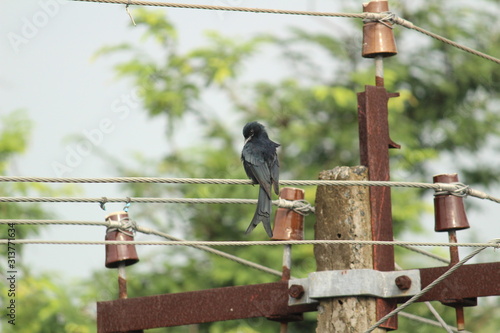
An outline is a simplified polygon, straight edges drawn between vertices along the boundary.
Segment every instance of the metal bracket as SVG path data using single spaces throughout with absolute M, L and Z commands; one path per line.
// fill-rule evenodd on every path
M 303 293 L 300 293 L 298 298 L 289 297 L 289 305 L 307 304 L 316 302 L 321 298 L 326 298 L 346 296 L 371 296 L 381 298 L 392 298 L 412 296 L 421 291 L 420 270 L 388 271 L 387 272 L 368 269 L 358 269 L 356 270 L 341 270 L 313 272 L 309 274 L 308 278 L 289 280 L 289 288 L 298 289 L 303 289 Z M 297 296 L 296 292 L 293 296 Z

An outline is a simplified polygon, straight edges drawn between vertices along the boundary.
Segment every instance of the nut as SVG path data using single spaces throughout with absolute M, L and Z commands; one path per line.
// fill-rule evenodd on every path
M 304 287 L 302 285 L 298 285 L 294 284 L 295 285 L 291 285 L 289 289 L 289 295 L 293 298 L 298 299 L 302 298 L 305 293 Z
M 411 288 L 412 281 L 411 278 L 405 275 L 401 275 L 403 276 L 400 276 L 395 279 L 395 283 L 398 288 L 403 291 L 408 290 Z

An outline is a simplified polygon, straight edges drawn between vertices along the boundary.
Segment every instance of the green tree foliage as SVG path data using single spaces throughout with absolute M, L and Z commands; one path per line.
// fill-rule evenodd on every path
M 83 304 L 75 304 L 75 300 L 78 296 L 77 288 L 66 283 L 49 273 L 33 274 L 22 260 L 23 246 L 19 244 L 10 247 L 2 245 L 1 249 L 0 274 L 0 302 L 2 306 L 2 314 L 0 324 L 0 332 L 28 333 L 61 332 L 81 333 L 94 332 L 91 312 L 86 312 Z M 24 111 L 15 111 L 2 115 L 0 122 L 0 175 L 11 175 L 16 173 L 15 164 L 16 158 L 23 154 L 28 148 L 32 124 Z M 55 190 L 44 184 L 18 183 L 3 183 L 0 187 L 0 196 L 51 196 L 72 193 L 76 190 L 72 187 L 63 186 Z M 0 210 L 2 219 L 40 219 L 55 218 L 52 214 L 46 211 L 41 205 L 32 204 L 0 203 Z M 20 225 L 10 226 L 0 224 L 0 239 L 9 239 L 9 230 L 15 230 L 15 239 L 29 238 L 39 233 L 43 227 L 38 226 Z M 7 317 L 7 305 L 11 305 L 14 300 L 16 318 Z M 15 262 L 13 267 L 6 268 L 8 251 L 14 252 L 15 256 L 10 255 Z M 15 270 L 15 280 L 11 278 L 10 270 Z M 10 324 L 7 320 L 14 320 Z M 11 287 L 12 282 L 16 287 Z
M 13 164 L 15 157 L 25 152 L 28 145 L 29 137 L 32 125 L 23 111 L 15 111 L 2 116 L 1 118 L 0 137 L 0 174 L 6 175 Z M 26 218 L 36 216 L 43 216 L 44 214 L 38 205 L 28 205 L 22 206 L 17 204 L 7 203 L 1 203 L 0 210 L 3 218 Z M 21 183 L 8 183 L 1 186 L 0 191 L 0 196 L 26 195 L 38 185 L 34 185 Z M 38 228 L 30 226 L 27 226 L 17 231 L 17 237 L 21 238 L 28 234 L 37 232 Z M 2 227 L 1 232 L 1 238 L 7 238 L 7 229 Z
M 144 54 L 140 46 L 125 44 L 102 48 L 97 55 L 121 52 L 130 53 L 130 59 L 116 65 L 117 73 L 141 88 L 144 107 L 152 117 L 165 117 L 168 123 L 167 134 L 169 152 L 158 161 L 142 161 L 143 166 L 133 170 L 123 166 L 118 170 L 125 175 L 150 175 L 207 178 L 246 178 L 238 156 L 243 143 L 240 131 L 246 121 L 257 120 L 267 123 L 271 138 L 283 144 L 279 151 L 282 179 L 316 179 L 319 171 L 339 165 L 359 165 L 356 92 L 374 82 L 373 63 L 360 57 L 361 22 L 343 21 L 343 33 L 324 33 L 292 28 L 286 36 L 262 35 L 240 38 L 227 37 L 215 32 L 206 33 L 207 44 L 184 53 L 179 51 L 177 32 L 163 12 L 140 10 L 133 12 L 137 24 L 145 29 L 145 40 L 154 41 L 163 53 L 158 59 Z M 462 175 L 461 180 L 471 184 L 493 185 L 499 182 L 496 166 L 474 163 L 479 155 L 498 141 L 499 66 L 399 27 L 396 31 L 400 54 L 385 61 L 385 84 L 388 91 L 398 91 L 401 97 L 389 101 L 391 138 L 403 148 L 391 151 L 392 179 L 431 181 L 430 163 L 446 156 L 467 156 L 466 160 L 455 161 L 454 170 Z M 156 253 L 149 261 L 155 265 L 145 274 L 138 273 L 131 289 L 140 296 L 234 285 L 268 282 L 277 279 L 188 248 L 168 248 Z M 498 54 L 499 27 L 495 24 L 499 9 L 491 2 L 484 2 L 487 9 L 439 0 L 423 5 L 403 2 L 393 9 L 403 17 L 425 28 L 490 54 Z M 263 239 L 264 233 L 259 227 L 248 237 L 243 235 L 255 207 L 221 205 L 217 206 L 181 206 L 133 211 L 136 220 L 151 224 L 164 231 L 180 234 L 189 239 L 224 240 Z M 136 185 L 127 187 L 133 196 L 229 197 L 257 197 L 257 189 L 246 186 L 173 186 Z M 422 193 L 416 190 L 398 190 L 393 191 L 395 233 L 405 230 L 418 230 L 419 215 L 429 207 L 419 199 Z M 278 329 L 275 323 L 257 320 L 198 325 L 199 332 L 264 332 Z M 229 252 L 277 269 L 281 268 L 281 248 L 225 248 Z M 311 246 L 293 248 L 293 275 L 301 277 L 316 268 Z M 285 74 L 267 75 L 257 80 L 252 74 L 252 62 L 263 54 L 272 58 L 274 63 L 267 65 L 285 68 Z M 192 145 L 177 146 L 173 137 L 183 121 L 189 121 L 191 127 L 199 127 L 201 135 Z M 216 111 L 206 103 L 208 92 L 222 98 L 224 111 Z M 291 325 L 290 332 L 314 331 L 315 323 L 307 321 Z M 313 216 L 306 217 L 306 238 L 312 238 Z M 315 188 L 306 188 L 306 199 L 314 203 Z M 401 331 L 411 331 L 412 323 L 402 320 Z M 185 332 L 187 328 L 171 328 L 167 332 Z M 496 322 L 493 316 L 486 316 L 490 322 Z
M 93 319 L 94 315 L 91 310 L 93 305 L 90 306 L 78 300 L 82 295 L 83 290 L 48 272 L 36 274 L 32 274 L 28 268 L 22 267 L 22 275 L 18 273 L 18 279 L 16 287 L 16 294 L 14 298 L 9 298 L 16 300 L 16 316 L 14 321 L 15 325 L 8 323 L 6 318 L 2 316 L 2 322 L 0 328 L 3 328 L 2 332 L 31 333 L 50 333 L 55 332 L 78 333 L 88 333 L 95 332 L 95 323 Z M 2 295 L 7 295 L 6 287 L 1 288 Z
M 32 123 L 25 112 L 21 110 L 17 110 L 0 116 L 0 175 L 11 175 L 17 173 L 16 166 L 16 159 L 24 153 L 28 148 L 32 127 Z M 0 189 L 0 196 L 28 196 L 36 193 L 42 196 L 49 196 L 63 193 L 67 194 L 75 191 L 75 188 L 71 186 L 64 186 L 54 189 L 45 184 L 29 183 L 3 183 Z M 50 213 L 45 210 L 38 204 L 30 204 L 0 203 L 0 212 L 3 219 L 24 219 L 49 218 L 53 217 Z M 23 225 L 22 227 L 18 227 L 16 231 L 17 238 L 26 238 L 27 235 L 38 234 L 42 227 Z M 0 228 L 0 234 L 1 238 L 7 238 L 6 232 L 6 228 Z M 18 246 L 18 251 L 22 251 L 22 246 Z

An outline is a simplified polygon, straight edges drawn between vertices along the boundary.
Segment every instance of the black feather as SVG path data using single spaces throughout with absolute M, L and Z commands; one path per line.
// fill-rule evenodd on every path
M 271 221 L 272 205 L 272 190 L 279 195 L 279 162 L 277 156 L 276 150 L 280 145 L 270 140 L 266 131 L 263 125 L 257 122 L 250 122 L 245 125 L 243 129 L 243 135 L 245 139 L 245 144 L 242 151 L 241 158 L 247 176 L 252 180 L 254 184 L 259 184 L 260 188 L 257 207 L 253 218 L 246 232 L 247 234 L 252 231 L 259 222 L 262 222 L 269 237 L 272 237 Z

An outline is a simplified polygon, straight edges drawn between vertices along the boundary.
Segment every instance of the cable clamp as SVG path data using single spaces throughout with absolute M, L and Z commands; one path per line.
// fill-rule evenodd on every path
M 315 213 L 315 208 L 308 201 L 304 200 L 288 200 L 280 198 L 277 201 L 277 206 L 280 208 L 284 208 L 292 210 L 297 213 L 303 216 L 307 216 L 311 213 Z
M 389 12 L 369 13 L 365 13 L 365 18 L 363 19 L 363 23 L 377 22 L 383 24 L 388 27 L 392 29 L 394 24 L 397 24 L 410 29 L 414 29 L 415 27 L 413 23 L 400 17 L 396 16 L 396 14 L 392 12 L 388 11 Z
M 459 182 L 456 182 L 452 183 L 435 183 L 439 186 L 435 191 L 434 196 L 449 195 L 453 195 L 459 197 L 467 197 L 470 192 L 470 186 Z
M 500 249 L 500 238 L 496 238 L 491 240 L 487 243 L 497 244 L 496 245 L 494 248 L 495 251 L 499 249 Z
M 137 223 L 133 220 L 132 220 L 128 217 L 123 217 L 125 218 L 120 218 L 118 221 L 114 222 L 113 226 L 111 226 L 111 222 L 106 231 L 106 232 L 117 231 L 129 236 L 134 237 L 135 234 L 137 229 Z
M 393 29 L 392 25 L 396 16 L 395 14 L 389 11 L 385 12 L 373 13 L 366 13 L 366 17 L 362 20 L 364 24 L 373 22 L 380 23 L 391 29 Z

